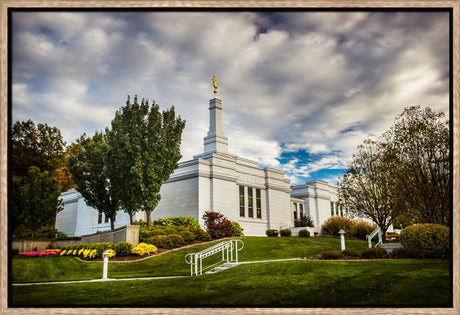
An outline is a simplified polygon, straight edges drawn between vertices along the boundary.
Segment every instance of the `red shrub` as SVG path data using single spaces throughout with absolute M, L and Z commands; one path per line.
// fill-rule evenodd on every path
M 208 232 L 212 238 L 216 238 L 231 237 L 232 235 L 231 230 L 232 228 L 231 221 L 226 218 L 218 212 L 211 211 L 207 211 L 203 216 L 206 226 Z

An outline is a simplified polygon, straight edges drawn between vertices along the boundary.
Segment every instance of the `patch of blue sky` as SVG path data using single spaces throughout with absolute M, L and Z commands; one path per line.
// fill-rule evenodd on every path
M 333 185 L 337 184 L 337 180 L 346 170 L 337 156 L 339 155 L 340 151 L 333 151 L 325 153 L 312 153 L 306 150 L 300 149 L 296 151 L 284 151 L 277 160 L 279 161 L 282 166 L 281 167 L 291 179 L 294 178 L 293 182 L 298 183 L 302 183 L 313 180 L 323 180 Z

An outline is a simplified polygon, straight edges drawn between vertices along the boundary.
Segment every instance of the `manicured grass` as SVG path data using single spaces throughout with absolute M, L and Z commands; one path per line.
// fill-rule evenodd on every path
M 71 280 L 77 280 L 98 279 L 102 277 L 102 262 L 83 262 L 73 257 L 64 257 L 22 258 L 13 258 L 11 275 L 13 282 L 41 282 Z M 322 251 L 340 250 L 340 239 L 318 238 L 280 237 L 276 238 L 256 237 L 243 237 L 244 248 L 239 254 L 239 261 L 252 261 L 276 259 L 309 257 L 321 254 Z M 137 262 L 121 263 L 109 262 L 109 277 L 114 278 L 141 277 L 183 275 L 190 275 L 190 266 L 185 263 L 184 256 L 188 253 L 194 253 L 210 246 L 215 243 L 208 243 L 188 248 L 182 249 Z M 346 243 L 347 248 L 353 248 L 360 251 L 366 248 L 367 244 L 365 241 L 350 241 Z M 205 259 L 205 265 L 211 263 L 213 258 Z
M 12 306 L 65 306 L 144 306 L 157 307 L 161 306 L 190 307 L 204 306 L 293 307 L 363 307 L 375 306 L 398 307 L 443 307 L 451 306 L 450 289 L 449 260 L 394 260 L 340 261 L 301 260 L 270 263 L 263 263 L 242 265 L 220 273 L 200 276 L 175 279 L 108 282 L 98 282 L 74 284 L 55 284 L 12 287 Z

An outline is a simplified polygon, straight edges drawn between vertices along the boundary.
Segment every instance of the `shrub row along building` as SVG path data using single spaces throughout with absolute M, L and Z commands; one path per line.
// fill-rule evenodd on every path
M 162 198 L 152 215 L 152 219 L 181 216 L 188 216 L 198 219 L 203 227 L 203 214 L 207 211 L 219 212 L 232 221 L 238 222 L 244 230 L 244 234 L 250 236 L 264 236 L 267 229 L 280 229 L 294 227 L 294 221 L 310 215 L 315 227 L 309 228 L 310 232 L 319 232 L 323 222 L 333 215 L 343 215 L 337 207 L 337 188 L 319 180 L 307 181 L 305 185 L 291 186 L 283 171 L 272 168 L 259 168 L 258 162 L 235 155 L 228 152 L 228 138 L 224 136 L 222 125 L 222 101 L 216 97 L 209 101 L 210 122 L 208 134 L 204 139 L 204 150 L 202 154 L 195 155 L 192 160 L 180 163 L 178 167 L 167 182 L 162 185 L 160 193 Z M 96 210 L 86 205 L 85 201 L 77 191 L 72 189 L 62 194 L 64 209 L 56 216 L 56 228 L 70 236 L 80 236 L 110 229 L 110 222 Z M 129 215 L 122 211 L 118 211 L 115 222 L 115 228 L 129 224 Z M 145 220 L 145 212 L 135 213 L 135 220 Z

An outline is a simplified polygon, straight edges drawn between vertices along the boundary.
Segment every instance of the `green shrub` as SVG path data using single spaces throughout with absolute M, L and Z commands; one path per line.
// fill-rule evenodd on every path
M 181 226 L 161 226 L 157 225 L 152 227 L 142 226 L 140 227 L 139 236 L 139 241 L 142 242 L 148 243 L 149 241 L 153 236 L 162 235 L 180 234 L 185 231 L 187 231 L 187 227 Z M 183 235 L 188 239 L 190 239 L 191 235 Z M 194 237 L 190 242 L 193 241 Z
M 151 237 L 148 243 L 152 244 L 159 248 L 163 248 L 168 249 L 180 247 L 184 245 L 185 243 L 184 239 L 180 235 L 176 234 L 172 234 L 168 235 L 158 235 Z
M 173 226 L 194 227 L 198 227 L 200 226 L 198 220 L 194 218 L 187 216 L 181 216 L 179 217 L 169 217 L 164 219 L 162 218 L 154 220 L 153 223 L 154 225 L 163 226 Z
M 353 220 L 352 233 L 353 236 L 359 239 L 366 240 L 366 236 L 372 233 L 372 232 L 376 227 L 376 226 L 362 220 Z
M 242 236 L 244 235 L 243 232 L 244 229 L 241 227 L 239 223 L 235 221 L 231 221 L 231 232 L 232 236 Z
M 373 247 L 375 248 L 368 248 L 362 251 L 361 253 L 361 257 L 365 259 L 371 259 L 382 258 L 386 255 L 387 251 L 383 248 L 377 247 Z
M 190 231 L 194 234 L 196 240 L 204 241 L 208 241 L 211 240 L 211 236 L 205 231 L 200 227 L 190 227 Z
M 131 254 L 132 246 L 133 245 L 127 242 L 120 242 L 115 245 L 115 251 L 117 256 L 127 256 Z
M 405 249 L 401 247 L 399 248 L 394 248 L 391 253 L 392 257 L 395 258 L 409 258 L 409 256 L 406 249 Z
M 269 237 L 277 237 L 278 235 L 278 230 L 274 229 L 267 229 L 266 231 L 266 235 Z
M 409 256 L 415 258 L 445 258 L 449 257 L 449 228 L 445 226 L 436 224 L 417 224 L 406 228 L 401 232 L 400 241 Z
M 95 243 L 93 248 L 91 249 L 96 249 L 96 256 L 98 257 L 102 257 L 102 253 L 107 250 L 111 249 L 114 250 L 114 244 L 108 242 L 105 242 L 101 243 Z M 85 248 L 87 247 L 82 247 L 79 249 Z
M 290 237 L 292 235 L 292 231 L 289 229 L 284 229 L 280 230 L 280 236 L 283 237 Z
M 182 231 L 178 231 L 177 234 L 181 236 L 183 238 L 184 242 L 188 244 L 189 243 L 193 242 L 195 239 L 196 238 L 194 234 L 188 230 L 184 230 Z
M 344 217 L 338 216 L 333 216 L 331 217 L 325 221 L 321 227 L 321 233 L 322 235 L 326 235 L 339 236 L 338 232 L 342 229 L 346 232 L 346 236 L 348 236 L 352 235 L 353 226 L 353 222 L 349 219 Z
M 310 237 L 310 232 L 306 229 L 302 229 L 304 230 L 300 230 L 298 233 L 298 236 L 301 237 Z
M 342 252 L 345 257 L 360 257 L 360 253 L 357 250 L 353 249 L 344 249 Z
M 335 259 L 342 259 L 344 256 L 342 252 L 332 251 L 325 251 L 327 252 L 322 252 L 321 255 L 322 259 L 328 259 L 326 260 Z

